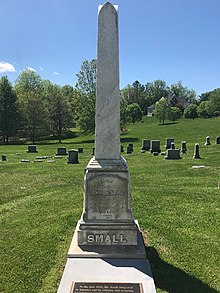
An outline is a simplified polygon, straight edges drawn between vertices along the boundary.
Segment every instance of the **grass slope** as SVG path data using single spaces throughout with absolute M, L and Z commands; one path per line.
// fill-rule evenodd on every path
M 131 175 L 132 195 L 132 205 L 135 216 L 138 220 L 145 237 L 148 255 L 150 260 L 158 292 L 220 292 L 219 260 L 220 218 L 220 207 L 218 183 L 220 179 L 220 145 L 214 145 L 214 138 L 220 134 L 220 122 L 219 118 L 213 119 L 180 120 L 177 124 L 165 125 L 159 125 L 154 118 L 148 118 L 142 123 L 129 125 L 128 134 L 122 136 L 122 142 L 125 147 L 129 142 L 134 142 L 134 153 L 131 155 L 123 154 L 127 161 Z M 0 162 L 0 182 L 1 218 L 0 233 L 1 237 L 0 252 L 0 270 L 1 278 L 0 293 L 10 293 L 15 291 L 19 293 L 41 293 L 56 292 L 66 259 L 67 253 L 76 223 L 82 213 L 83 193 L 83 182 L 84 170 L 91 156 L 94 136 L 87 136 L 64 141 L 62 145 L 68 149 L 84 147 L 84 154 L 79 154 L 80 165 L 68 165 L 66 157 L 53 163 L 33 163 L 36 154 L 26 154 L 26 145 L 6 146 L 0 146 L 0 154 L 6 154 L 8 162 Z M 159 139 L 163 151 L 166 137 L 173 137 L 178 148 L 182 140 L 186 140 L 188 152 L 184 155 L 182 160 L 174 161 L 165 160 L 163 156 L 153 157 L 150 153 L 140 154 L 141 139 Z M 47 145 L 38 145 L 38 155 L 54 155 L 59 144 L 50 141 Z M 200 143 L 201 160 L 192 159 L 194 143 Z M 208 134 L 211 138 L 212 146 L 204 146 L 205 138 Z M 31 159 L 31 163 L 20 163 L 20 158 Z M 206 168 L 192 169 L 193 165 L 205 165 Z M 16 153 L 24 154 L 16 157 Z

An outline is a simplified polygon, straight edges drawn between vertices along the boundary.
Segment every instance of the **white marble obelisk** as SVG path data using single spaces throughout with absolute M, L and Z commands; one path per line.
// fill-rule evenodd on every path
M 87 166 L 84 178 L 84 204 L 82 216 L 77 225 L 68 254 L 68 258 L 59 288 L 57 293 L 74 293 L 80 291 L 111 292 L 131 292 L 156 293 L 149 262 L 146 258 L 146 253 L 143 239 L 137 221 L 134 220 L 130 203 L 130 178 L 127 163 L 120 155 L 120 114 L 119 81 L 118 33 L 118 18 L 117 7 L 108 2 L 99 7 L 98 24 L 97 83 L 96 108 L 96 134 L 95 157 L 92 158 Z M 129 290 L 123 289 L 129 287 Z
M 117 6 L 113 6 L 109 1 L 103 5 L 99 5 L 98 22 L 98 38 L 97 61 L 97 81 L 96 104 L 96 122 L 95 153 L 95 160 L 104 159 L 120 159 L 120 109 L 119 86 L 119 59 L 118 36 L 118 17 Z

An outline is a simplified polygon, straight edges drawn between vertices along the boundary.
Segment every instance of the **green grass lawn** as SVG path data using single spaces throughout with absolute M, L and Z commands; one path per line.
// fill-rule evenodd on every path
M 122 136 L 122 143 L 125 149 L 129 142 L 134 143 L 134 153 L 130 155 L 124 153 L 123 155 L 127 161 L 131 175 L 132 199 L 133 212 L 143 232 L 147 247 L 147 253 L 150 260 L 158 292 L 202 292 L 220 292 L 220 190 L 217 185 L 220 180 L 220 145 L 214 145 L 215 136 L 220 136 L 220 118 L 210 119 L 180 120 L 177 124 L 159 125 L 154 118 L 145 118 L 144 122 L 128 126 L 128 133 Z M 6 154 L 7 162 L 0 161 L 0 198 L 1 202 L 0 249 L 0 293 L 30 293 L 34 292 L 43 293 L 56 293 L 66 260 L 68 250 L 77 221 L 81 216 L 83 200 L 83 184 L 84 170 L 91 156 L 94 136 L 88 136 L 65 140 L 62 145 L 52 141 L 37 146 L 39 154 L 26 154 L 27 145 L 18 145 L 0 146 L 0 155 Z M 182 155 L 182 160 L 175 161 L 165 160 L 163 156 L 154 157 L 148 152 L 140 154 L 142 139 L 160 139 L 163 152 L 166 137 L 174 137 L 176 147 L 180 147 L 182 139 L 187 141 L 187 154 Z M 44 156 L 49 155 L 54 156 L 59 145 L 68 149 L 83 147 L 85 152 L 79 155 L 80 164 L 76 165 L 67 164 L 67 158 L 57 159 L 55 163 L 34 163 L 33 161 L 37 155 Z M 193 159 L 193 150 L 195 142 L 200 144 L 200 160 Z M 212 146 L 204 146 L 205 138 L 208 134 L 211 138 Z M 31 163 L 20 163 L 21 159 L 30 159 Z M 207 168 L 191 168 L 196 165 L 203 165 Z M 15 155 L 22 152 L 20 156 Z

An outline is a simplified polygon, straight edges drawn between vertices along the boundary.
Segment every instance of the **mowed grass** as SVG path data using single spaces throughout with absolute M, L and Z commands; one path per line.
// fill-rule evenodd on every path
M 217 185 L 220 180 L 220 146 L 214 143 L 215 137 L 220 135 L 220 118 L 210 119 L 182 120 L 175 124 L 161 125 L 153 118 L 145 118 L 144 122 L 128 126 L 128 133 L 122 136 L 122 143 L 125 149 L 129 142 L 134 143 L 134 153 L 130 155 L 124 153 L 123 155 L 127 161 L 131 175 L 132 201 L 133 212 L 140 225 L 146 242 L 147 252 L 152 268 L 156 285 L 158 292 L 220 292 L 220 190 Z M 77 222 L 81 215 L 83 202 L 83 184 L 84 170 L 91 156 L 94 136 L 87 136 L 63 141 L 62 146 L 54 141 L 38 145 L 38 154 L 26 154 L 26 145 L 18 145 L 0 146 L 0 154 L 6 154 L 7 162 L 0 161 L 0 182 L 1 216 L 0 235 L 1 240 L 0 249 L 0 293 L 15 292 L 19 293 L 46 292 L 56 293 L 66 260 L 68 248 Z M 174 137 L 176 146 L 180 148 L 182 139 L 187 141 L 187 154 L 182 155 L 182 160 L 174 161 L 166 160 L 161 155 L 154 157 L 148 152 L 140 154 L 142 139 L 159 139 L 161 143 L 161 149 L 165 151 L 165 137 Z M 54 156 L 59 145 L 68 149 L 83 147 L 85 152 L 79 155 L 80 164 L 76 165 L 67 164 L 67 158 L 57 159 L 55 163 L 34 163 L 35 156 Z M 195 142 L 200 144 L 200 160 L 193 159 L 193 150 Z M 205 138 L 208 134 L 211 138 L 212 146 L 204 146 Z M 30 159 L 31 163 L 20 163 L 21 159 Z M 204 165 L 205 168 L 191 168 L 196 165 Z M 20 156 L 15 155 L 22 152 Z

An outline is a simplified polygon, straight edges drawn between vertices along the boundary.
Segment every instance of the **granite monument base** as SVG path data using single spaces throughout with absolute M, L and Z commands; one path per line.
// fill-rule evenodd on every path
M 156 293 L 154 282 L 151 271 L 149 261 L 145 259 L 122 259 L 100 258 L 68 258 L 66 265 L 58 291 L 58 293 L 69 293 L 82 292 L 86 293 L 93 292 L 115 292 L 120 293 L 124 292 L 139 293 Z M 109 287 L 110 291 L 106 291 Z
M 68 257 L 95 258 L 116 258 L 145 259 L 146 255 L 145 248 L 141 232 L 140 231 L 136 220 L 135 223 L 137 234 L 136 245 L 126 245 L 126 243 L 119 243 L 120 238 L 113 239 L 113 237 L 110 239 L 117 241 L 113 245 L 109 243 L 104 245 L 97 245 L 93 243 L 86 245 L 79 245 L 78 240 L 80 221 L 79 221 L 76 228 L 68 253 Z M 99 235 L 104 235 L 100 233 Z

